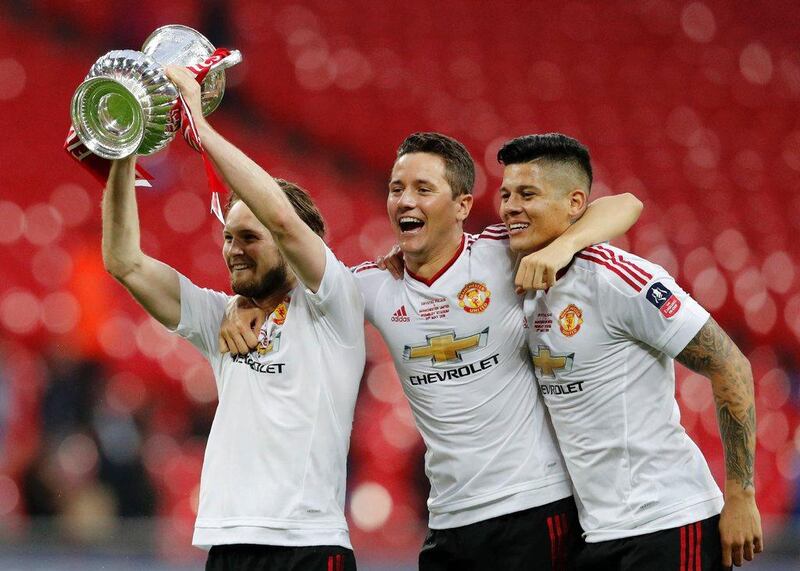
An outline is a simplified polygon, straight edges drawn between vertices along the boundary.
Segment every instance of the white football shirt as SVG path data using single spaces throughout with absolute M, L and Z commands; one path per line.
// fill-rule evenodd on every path
M 572 490 L 536 385 L 527 351 L 522 306 L 523 297 L 516 294 L 511 278 L 516 258 L 508 249 L 507 232 L 503 226 L 491 226 L 478 236 L 464 234 L 460 248 L 452 260 L 431 280 L 423 280 L 407 271 L 400 281 L 368 262 L 353 269 L 365 301 L 366 318 L 380 331 L 391 353 L 418 428 L 426 445 L 425 468 L 431 487 L 428 505 L 431 529 L 451 528 L 542 505 L 570 496 Z
M 323 279 L 316 294 L 299 283 L 269 317 L 261 331 L 257 349 L 244 356 L 219 355 L 217 337 L 229 295 L 195 286 L 181 275 L 181 320 L 176 332 L 196 346 L 210 362 L 216 379 L 219 402 L 206 447 L 193 545 L 202 546 L 241 543 L 289 546 L 336 545 L 351 548 L 344 512 L 346 465 L 354 406 L 365 361 L 363 326 L 363 301 L 350 271 L 326 248 L 326 265 Z
M 677 285 L 663 268 L 613 246 L 596 245 L 579 252 L 567 271 L 550 290 L 527 295 L 524 312 L 530 325 L 529 343 L 537 377 L 574 485 L 580 520 L 588 542 L 618 539 L 676 527 L 717 515 L 722 507 L 721 495 L 702 454 L 681 425 L 679 409 L 675 397 L 674 357 L 684 349 L 710 317 L 708 313 Z

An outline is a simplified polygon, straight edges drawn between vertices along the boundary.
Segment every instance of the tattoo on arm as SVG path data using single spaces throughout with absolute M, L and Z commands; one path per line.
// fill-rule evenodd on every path
M 721 437 L 725 453 L 727 478 L 736 481 L 744 488 L 753 487 L 755 446 L 755 412 L 752 373 L 749 363 L 725 332 L 719 326 L 712 317 L 675 359 L 690 369 L 711 379 L 714 394 Z

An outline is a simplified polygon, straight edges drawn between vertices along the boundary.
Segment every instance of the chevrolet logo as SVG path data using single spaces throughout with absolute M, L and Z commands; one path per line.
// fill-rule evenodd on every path
M 403 354 L 404 360 L 422 359 L 429 358 L 434 365 L 446 362 L 458 362 L 462 361 L 461 353 L 477 349 L 486 345 L 488 338 L 489 327 L 480 332 L 466 337 L 457 338 L 455 332 L 451 331 L 441 334 L 426 336 L 427 343 L 420 345 L 406 345 Z
M 555 378 L 555 370 L 565 369 L 567 371 L 571 371 L 574 359 L 574 353 L 562 355 L 551 355 L 550 349 L 546 346 L 539 345 L 537 353 L 531 357 L 536 369 L 540 371 L 542 376 Z

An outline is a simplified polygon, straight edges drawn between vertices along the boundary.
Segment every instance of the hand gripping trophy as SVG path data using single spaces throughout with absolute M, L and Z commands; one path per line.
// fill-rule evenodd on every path
M 82 84 L 77 89 L 71 101 L 71 119 L 76 135 L 89 151 L 105 159 L 118 159 L 132 154 L 149 155 L 165 147 L 180 128 L 180 111 L 178 103 L 178 90 L 165 75 L 164 67 L 168 65 L 184 66 L 197 73 L 208 73 L 202 81 L 202 112 L 207 116 L 217 108 L 224 94 L 225 84 L 224 69 L 242 61 L 238 50 L 217 50 L 202 34 L 191 28 L 180 25 L 168 25 L 155 30 L 144 43 L 141 51 L 117 50 L 109 52 L 96 61 Z

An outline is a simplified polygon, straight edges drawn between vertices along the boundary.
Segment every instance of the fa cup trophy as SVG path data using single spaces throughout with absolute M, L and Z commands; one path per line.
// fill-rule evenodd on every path
M 156 29 L 144 43 L 141 51 L 117 50 L 109 52 L 97 60 L 72 98 L 71 107 L 72 124 L 78 137 L 91 152 L 106 159 L 118 159 L 132 154 L 149 155 L 165 147 L 180 127 L 180 114 L 175 111 L 179 91 L 166 76 L 164 67 L 168 65 L 191 67 L 202 63 L 215 52 L 215 48 L 202 34 L 191 28 L 180 25 L 169 25 Z M 224 69 L 241 62 L 241 53 L 234 51 L 213 65 L 201 85 L 202 112 L 205 116 L 214 111 L 221 101 L 225 87 Z

